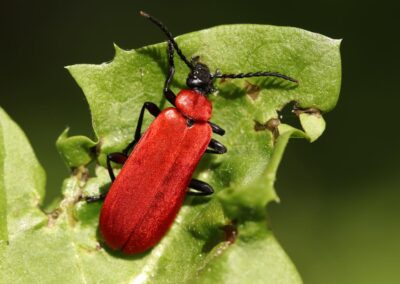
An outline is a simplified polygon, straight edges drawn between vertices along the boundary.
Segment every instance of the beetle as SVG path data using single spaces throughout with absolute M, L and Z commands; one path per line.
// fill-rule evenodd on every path
M 228 151 L 225 146 L 211 137 L 213 133 L 224 136 L 225 130 L 210 121 L 212 112 L 212 105 L 207 96 L 215 90 L 214 81 L 218 78 L 240 78 L 264 76 L 273 76 L 297 83 L 297 79 L 275 72 L 259 72 L 232 74 L 212 73 L 206 64 L 200 62 L 198 56 L 188 60 L 164 24 L 152 16 L 144 12 L 140 12 L 141 16 L 145 17 L 161 29 L 167 37 L 167 50 L 169 67 L 163 90 L 165 97 L 173 106 L 161 111 L 155 103 L 145 102 L 140 112 L 133 141 L 121 152 L 107 154 L 107 166 L 112 184 L 107 194 L 86 197 L 87 202 L 94 202 L 105 198 L 101 211 L 99 225 L 100 231 L 107 245 L 113 249 L 121 250 L 127 254 L 142 253 L 154 246 L 159 242 L 169 229 L 181 207 L 186 194 L 198 196 L 206 196 L 213 193 L 213 188 L 205 182 L 191 178 L 195 169 L 204 153 L 223 154 Z M 187 88 L 175 95 L 170 87 L 175 72 L 174 59 L 174 51 L 190 70 L 186 82 Z M 142 136 L 141 131 L 145 109 L 156 118 Z M 122 168 L 116 179 L 110 162 L 123 164 Z

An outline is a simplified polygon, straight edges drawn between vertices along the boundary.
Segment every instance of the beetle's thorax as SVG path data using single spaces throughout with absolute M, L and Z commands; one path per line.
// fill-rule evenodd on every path
M 206 122 L 211 118 L 212 110 L 212 105 L 210 101 L 206 97 L 206 96 L 194 90 L 181 90 L 178 94 L 175 101 L 176 108 L 185 116 L 195 121 L 202 122 Z

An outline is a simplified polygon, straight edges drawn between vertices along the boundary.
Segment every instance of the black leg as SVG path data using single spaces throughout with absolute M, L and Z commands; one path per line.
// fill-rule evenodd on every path
M 225 134 L 225 130 L 223 129 L 219 126 L 209 121 L 208 123 L 209 123 L 212 129 L 213 133 L 223 136 Z
M 128 153 L 134 146 L 139 140 L 141 136 L 141 128 L 143 123 L 144 113 L 146 109 L 156 118 L 161 111 L 158 107 L 158 106 L 151 102 L 145 102 L 143 106 L 142 107 L 139 117 L 135 133 L 134 140 L 130 143 L 128 145 L 123 151 L 123 152 L 126 156 Z
M 128 157 L 125 154 L 121 153 L 112 153 L 107 155 L 107 167 L 111 180 L 113 181 L 115 180 L 115 176 L 113 172 L 113 170 L 111 166 L 111 161 L 120 164 L 124 164 Z M 107 193 L 103 193 L 97 196 L 89 196 L 85 197 L 86 202 L 90 203 L 102 200 L 106 197 Z
M 88 203 L 96 202 L 97 201 L 104 200 L 107 194 L 108 193 L 103 193 L 97 196 L 89 196 L 85 197 L 85 201 Z
M 192 179 L 189 185 L 189 187 L 197 191 L 188 191 L 187 193 L 188 195 L 199 196 L 204 196 L 211 195 L 214 191 L 212 187 L 208 184 L 202 181 L 196 179 Z
M 112 183 L 115 179 L 115 176 L 113 170 L 111 166 L 111 161 L 120 164 L 124 164 L 128 157 L 127 154 L 115 152 L 117 153 L 112 153 L 107 155 L 107 167 Z
M 166 98 L 171 104 L 175 106 L 175 101 L 176 97 L 175 95 L 170 88 L 170 85 L 172 81 L 175 72 L 174 59 L 174 51 L 173 44 L 169 39 L 168 42 L 168 60 L 169 68 L 167 78 L 165 82 L 164 89 L 164 94 Z
M 219 154 L 223 154 L 227 152 L 227 148 L 221 143 L 216 140 L 212 139 L 211 140 L 208 146 L 211 149 L 207 149 L 206 152 L 206 153 Z

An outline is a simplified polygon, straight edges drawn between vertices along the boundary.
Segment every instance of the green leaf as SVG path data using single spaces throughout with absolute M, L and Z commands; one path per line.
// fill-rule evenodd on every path
M 56 210 L 47 216 L 39 210 L 36 203 L 22 203 L 19 212 L 30 212 L 24 224 L 35 224 L 25 227 L 15 218 L 7 217 L 8 224 L 0 228 L 0 237 L 8 236 L 9 246 L 3 241 L 3 255 L 2 272 L 5 283 L 25 282 L 68 283 L 224 283 L 302 283 L 295 268 L 275 239 L 266 222 L 266 206 L 270 201 L 279 200 L 273 188 L 278 166 L 290 137 L 302 137 L 313 141 L 321 135 L 325 126 L 321 113 L 331 110 L 337 102 L 340 88 L 340 68 L 339 41 L 299 29 L 257 25 L 234 25 L 218 27 L 181 36 L 176 39 L 187 57 L 198 55 L 213 70 L 218 68 L 225 73 L 234 73 L 267 70 L 280 72 L 298 79 L 299 85 L 273 78 L 254 78 L 243 80 L 221 80 L 216 82 L 218 92 L 209 96 L 213 103 L 213 121 L 227 130 L 225 136 L 216 138 L 228 147 L 228 153 L 217 156 L 205 155 L 194 176 L 211 184 L 217 193 L 211 198 L 188 198 L 169 232 L 155 248 L 144 254 L 129 256 L 108 249 L 103 243 L 97 229 L 100 204 L 88 204 L 80 200 L 82 195 L 95 195 L 108 189 L 110 182 L 105 165 L 105 158 L 108 153 L 122 150 L 132 139 L 139 112 L 144 102 L 153 101 L 163 108 L 169 106 L 161 95 L 167 67 L 165 43 L 154 45 L 131 51 L 122 50 L 115 46 L 116 56 L 112 62 L 99 65 L 78 65 L 67 67 L 83 90 L 90 107 L 96 142 L 82 136 L 68 138 L 66 130 L 57 141 L 57 148 L 69 167 L 73 167 L 72 176 L 64 181 L 63 188 L 64 199 Z M 277 111 L 293 100 L 304 111 L 299 115 L 303 130 L 295 128 L 279 121 Z M 24 187 L 20 193 L 29 196 L 43 191 L 43 183 L 20 179 L 17 187 Z M 177 69 L 172 88 L 176 92 L 183 88 L 188 69 L 176 58 Z M 7 216 L 12 215 L 16 201 L 8 197 L 15 188 L 0 180 L 1 189 L 7 198 L 0 200 L 0 206 L 6 202 Z M 4 142 L 4 129 L 0 141 L 0 158 L 6 162 L 11 149 L 22 152 L 30 147 L 27 143 L 16 149 Z M 6 177 L 20 171 L 22 160 L 14 160 L 13 167 L 0 168 Z M 97 159 L 96 173 L 92 176 L 84 166 Z M 41 175 L 41 169 L 32 167 L 23 174 Z M 4 207 L 0 211 L 0 217 L 5 214 Z M 152 121 L 146 116 L 145 125 Z M 319 112 L 310 114 L 310 109 Z
M 1 257 L 0 261 L 2 274 L 0 279 L 7 279 L 7 273 L 13 275 L 13 271 L 7 271 L 8 266 L 3 262 L 7 263 L 9 254 L 12 251 L 9 249 L 16 240 L 25 237 L 25 233 L 43 225 L 47 220 L 43 213 L 38 210 L 38 205 L 43 201 L 45 186 L 45 174 L 34 154 L 25 135 L 11 119 L 7 115 L 0 107 L 0 219 L 0 253 Z M 8 280 L 1 283 L 10 283 Z
M 78 136 L 68 137 L 69 127 L 63 131 L 63 132 L 59 137 L 56 142 L 56 146 L 58 151 L 68 167 L 73 168 L 77 167 L 81 165 L 87 165 L 92 161 L 95 156 L 95 147 L 97 143 L 88 138 L 84 136 Z
M 248 234 L 247 238 L 242 237 L 232 245 L 222 243 L 216 246 L 210 253 L 209 260 L 205 266 L 201 268 L 193 279 L 194 283 L 301 283 L 301 280 L 290 261 L 269 230 L 267 230 L 263 222 L 249 222 L 239 228 L 242 234 Z

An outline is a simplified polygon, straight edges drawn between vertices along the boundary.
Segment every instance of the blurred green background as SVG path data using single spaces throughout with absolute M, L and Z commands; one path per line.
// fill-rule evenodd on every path
M 222 24 L 239 23 L 253 23 L 294 26 L 323 34 L 333 38 L 342 38 L 343 85 L 339 104 L 333 112 L 325 115 L 328 125 L 326 133 L 314 145 L 302 140 L 291 140 L 278 175 L 277 189 L 282 201 L 269 207 L 272 225 L 277 237 L 296 265 L 306 283 L 400 283 L 400 160 L 398 124 L 398 109 L 400 98 L 398 93 L 399 57 L 399 30 L 398 9 L 387 1 L 291 1 L 251 1 L 205 0 L 197 2 L 181 1 L 24 1 L 3 1 L 0 5 L 1 55 L 0 104 L 26 132 L 40 160 L 48 174 L 48 202 L 57 195 L 63 178 L 69 173 L 57 154 L 54 144 L 57 137 L 67 125 L 71 127 L 71 135 L 82 134 L 92 137 L 88 106 L 81 91 L 63 66 L 78 63 L 100 63 L 113 58 L 113 41 L 126 50 L 165 40 L 163 35 L 153 26 L 137 15 L 138 10 L 143 9 L 163 20 L 176 35 Z

